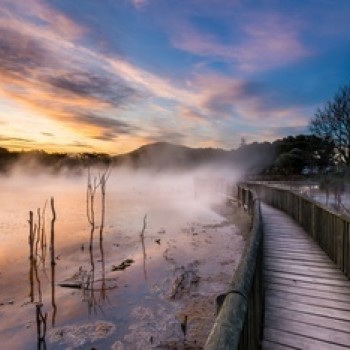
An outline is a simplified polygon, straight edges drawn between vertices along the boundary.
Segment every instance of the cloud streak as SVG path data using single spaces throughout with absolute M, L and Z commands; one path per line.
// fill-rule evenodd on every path
M 292 63 L 306 57 L 311 54 L 310 50 L 305 47 L 299 38 L 297 29 L 295 26 L 288 24 L 288 19 L 273 14 L 265 16 L 252 16 L 248 24 L 244 24 L 241 28 L 241 33 L 242 39 L 238 40 L 237 35 L 229 42 L 224 42 L 214 34 L 202 32 L 189 23 L 183 23 L 176 25 L 172 30 L 172 42 L 175 48 L 200 56 L 232 63 L 239 71 L 248 72 L 254 72 L 263 70 L 267 70 Z

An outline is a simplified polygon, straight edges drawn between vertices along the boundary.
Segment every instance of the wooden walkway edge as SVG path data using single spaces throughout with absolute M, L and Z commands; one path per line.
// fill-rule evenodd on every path
M 323 350 L 350 349 L 350 281 L 335 265 L 311 237 L 286 214 L 262 203 L 262 213 L 264 228 L 264 275 L 266 291 L 266 300 L 264 330 L 262 349 L 268 350 L 289 349 L 312 349 Z

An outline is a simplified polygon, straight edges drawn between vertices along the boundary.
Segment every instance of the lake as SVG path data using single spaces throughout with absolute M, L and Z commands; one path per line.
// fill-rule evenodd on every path
M 202 348 L 215 318 L 215 298 L 227 289 L 240 259 L 244 244 L 241 227 L 237 227 L 230 216 L 231 210 L 225 206 L 226 194 L 232 184 L 228 181 L 208 178 L 206 185 L 198 181 L 199 173 L 160 174 L 149 172 L 135 172 L 113 169 L 106 183 L 106 201 L 105 222 L 100 241 L 101 205 L 100 187 L 96 189 L 95 203 L 95 220 L 92 249 L 89 249 L 92 225 L 87 220 L 87 174 L 77 175 L 25 175 L 18 173 L 1 178 L 0 225 L 0 340 L 2 349 L 139 349 Z M 34 241 L 34 258 L 30 259 L 29 226 L 29 211 L 33 211 L 33 228 L 40 227 L 46 238 L 46 249 L 43 241 Z M 54 266 L 50 261 L 50 240 L 52 215 L 50 204 L 51 196 L 54 200 L 56 219 L 53 224 L 55 241 Z M 98 183 L 100 171 L 94 170 L 91 175 Z M 40 224 L 37 213 L 38 207 L 41 213 Z

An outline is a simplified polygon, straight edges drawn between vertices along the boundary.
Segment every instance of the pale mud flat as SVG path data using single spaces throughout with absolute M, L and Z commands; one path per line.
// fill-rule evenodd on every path
M 118 189 L 122 181 L 111 177 L 107 193 L 107 212 L 102 244 L 98 243 L 98 228 L 95 233 L 93 254 L 89 253 L 88 244 L 90 231 L 85 216 L 84 181 L 65 188 L 68 194 L 62 197 L 62 189 L 56 196 L 58 217 L 56 229 L 58 259 L 56 263 L 53 283 L 48 264 L 45 270 L 38 266 L 43 312 L 47 312 L 47 327 L 45 342 L 47 349 L 202 349 L 216 316 L 215 298 L 227 290 L 240 260 L 245 242 L 244 238 L 249 228 L 249 219 L 236 208 L 226 206 L 224 195 L 211 193 L 199 196 L 194 194 L 193 178 L 186 176 L 177 187 L 173 181 L 162 181 L 155 186 L 146 180 L 147 186 L 141 186 L 135 178 L 123 184 L 122 191 Z M 0 259 L 0 341 L 8 349 L 36 349 L 38 344 L 35 319 L 35 304 L 28 299 L 28 269 L 27 246 L 24 244 L 18 257 L 12 257 L 12 267 L 6 266 L 6 261 Z M 94 282 L 85 290 L 58 286 L 59 284 L 74 285 L 92 274 Z M 23 244 L 26 238 L 26 221 L 27 208 L 23 208 L 23 217 L 19 229 L 23 233 L 16 239 Z M 143 241 L 140 236 L 145 213 L 147 215 Z M 43 193 L 32 195 L 31 201 L 41 199 Z M 14 224 L 6 223 L 6 218 L 2 217 L 2 226 L 10 227 Z M 186 322 L 186 335 L 180 326 Z M 55 299 L 52 303 L 53 285 Z M 3 232 L 7 239 L 10 232 Z M 27 197 L 24 204 L 30 204 Z M 7 246 L 13 246 L 11 239 Z M 7 211 L 12 207 L 10 202 Z M 125 261 L 131 262 L 123 266 Z

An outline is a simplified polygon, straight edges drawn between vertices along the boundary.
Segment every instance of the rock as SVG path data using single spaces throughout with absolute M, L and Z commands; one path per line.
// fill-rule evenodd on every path
M 199 281 L 199 277 L 196 272 L 195 270 L 191 269 L 186 270 L 183 266 L 177 271 L 176 272 L 177 276 L 175 278 L 172 284 L 172 289 L 170 295 L 170 299 L 177 299 L 181 298 L 184 293 L 185 293 L 189 294 L 191 289 L 193 288 L 193 286 L 197 285 Z
M 111 350 L 125 350 L 125 347 L 121 341 L 117 341 L 111 346 Z
M 123 262 L 116 266 L 117 265 L 112 265 L 112 271 L 122 271 L 131 266 L 134 261 L 133 259 L 127 259 L 123 261 Z
M 106 338 L 112 335 L 116 328 L 115 324 L 109 322 L 101 321 L 97 321 L 93 323 L 88 323 L 80 325 L 71 325 L 53 329 L 48 332 L 48 338 L 49 342 L 54 343 L 58 343 L 66 349 L 73 349 L 77 348 L 82 347 L 86 348 L 87 345 L 91 344 L 96 341 Z

